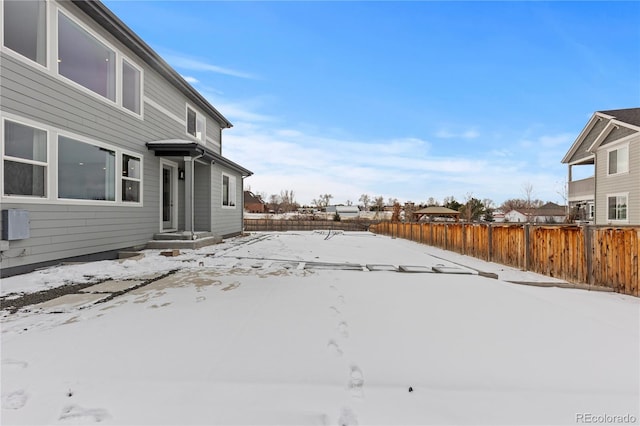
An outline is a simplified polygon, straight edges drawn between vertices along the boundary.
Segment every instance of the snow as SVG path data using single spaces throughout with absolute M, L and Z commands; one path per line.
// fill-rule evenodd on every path
M 634 416 L 636 425 L 640 416 L 640 299 L 619 294 L 549 287 L 545 288 L 506 283 L 504 279 L 550 282 L 549 278 L 492 264 L 403 240 L 363 233 L 290 232 L 255 234 L 168 258 L 148 249 L 142 259 L 62 266 L 2 280 L 2 294 L 36 291 L 70 282 L 105 280 L 141 280 L 143 276 L 178 271 L 103 303 L 54 311 L 32 307 L 2 317 L 2 424 L 276 424 L 280 425 L 499 424 L 576 424 L 579 414 Z M 392 270 L 367 270 L 366 265 L 423 266 L 426 272 L 403 273 Z M 477 270 L 498 273 L 500 280 L 478 276 Z M 360 270 L 340 268 L 346 265 L 361 264 Z M 439 265 L 452 273 L 431 272 Z M 323 263 L 327 268 L 306 267 Z

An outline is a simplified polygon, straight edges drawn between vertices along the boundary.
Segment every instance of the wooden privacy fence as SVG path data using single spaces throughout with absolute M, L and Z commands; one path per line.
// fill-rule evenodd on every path
M 634 227 L 615 228 L 604 226 L 598 226 L 506 224 L 420 223 L 387 222 L 372 225 L 370 230 L 376 233 L 411 240 L 482 259 L 574 282 L 607 287 L 624 294 L 639 296 L 639 261 L 638 257 L 640 234 L 640 228 Z
M 302 231 L 325 230 L 362 231 L 367 231 L 372 223 L 371 221 L 353 220 L 334 221 L 330 220 L 301 220 L 293 219 L 289 220 L 275 219 L 244 219 L 244 223 L 245 231 Z

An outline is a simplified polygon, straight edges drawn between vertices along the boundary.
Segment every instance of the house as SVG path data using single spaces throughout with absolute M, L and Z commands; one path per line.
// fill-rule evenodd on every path
M 268 211 L 265 204 L 261 197 L 255 194 L 250 191 L 244 191 L 244 211 L 251 213 L 264 213 Z
M 572 145 L 562 161 L 568 168 L 568 197 L 571 216 L 577 221 L 593 223 L 600 225 L 640 225 L 640 108 L 630 108 L 595 112 Z
M 524 208 L 511 210 L 504 214 L 502 222 L 544 223 L 564 223 L 566 220 L 566 206 L 562 206 L 551 202 L 549 202 L 537 208 Z
M 360 211 L 357 206 L 333 205 L 327 206 L 325 211 L 333 215 L 338 214 L 342 219 L 355 218 L 359 217 Z
M 0 199 L 2 206 L 2 239 L 0 243 L 0 272 L 6 276 L 57 263 L 64 259 L 85 260 L 113 258 L 123 249 L 144 247 L 154 238 L 179 238 L 192 241 L 236 235 L 243 230 L 243 178 L 252 175 L 250 171 L 222 155 L 222 131 L 233 125 L 100 1 L 34 1 L 1 1 L 0 80 Z

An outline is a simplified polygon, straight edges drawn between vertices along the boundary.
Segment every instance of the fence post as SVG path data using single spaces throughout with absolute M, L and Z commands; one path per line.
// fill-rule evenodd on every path
M 444 249 L 447 250 L 448 246 L 448 224 L 445 224 L 444 231 Z
M 595 281 L 593 267 L 593 237 L 592 233 L 594 228 L 589 225 L 585 225 L 581 228 L 584 234 L 584 247 L 586 267 L 586 281 L 589 285 L 593 285 Z
M 524 269 L 525 271 L 529 271 L 530 256 L 530 250 L 529 246 L 530 240 L 530 226 L 528 223 L 523 226 L 524 232 Z
M 487 259 L 490 263 L 492 260 L 492 234 L 493 224 L 489 223 L 488 226 L 488 239 L 487 237 L 488 243 L 488 249 L 487 251 L 488 255 L 488 259 Z

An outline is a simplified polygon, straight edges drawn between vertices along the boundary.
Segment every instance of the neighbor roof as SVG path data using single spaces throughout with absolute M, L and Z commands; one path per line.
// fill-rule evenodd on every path
M 627 108 L 629 109 L 624 109 L 601 111 L 597 111 L 603 114 L 614 117 L 618 120 L 636 126 L 640 126 L 640 108 Z
M 459 215 L 460 213 L 458 211 L 444 207 L 440 206 L 430 206 L 413 212 L 417 214 L 438 215 Z
M 134 52 L 152 68 L 159 73 L 168 81 L 205 112 L 213 117 L 225 128 L 230 128 L 234 126 L 196 90 L 190 84 L 147 44 L 103 4 L 99 1 L 71 0 L 74 4 L 126 46 Z

